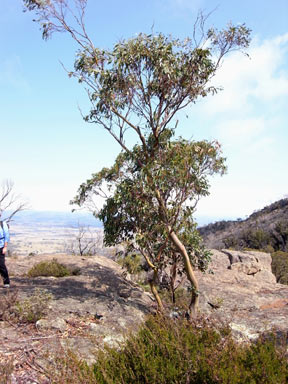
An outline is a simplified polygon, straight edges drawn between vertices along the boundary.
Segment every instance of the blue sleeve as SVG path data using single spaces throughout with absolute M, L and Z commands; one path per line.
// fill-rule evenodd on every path
M 7 242 L 7 244 L 10 240 L 9 230 L 6 222 L 3 222 L 3 226 L 4 238 L 4 242 Z

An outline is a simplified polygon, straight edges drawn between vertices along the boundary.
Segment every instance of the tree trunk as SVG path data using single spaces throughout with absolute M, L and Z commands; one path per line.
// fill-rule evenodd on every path
M 169 236 L 173 243 L 176 247 L 181 255 L 182 256 L 186 272 L 188 279 L 191 283 L 192 289 L 191 301 L 189 307 L 189 314 L 195 315 L 198 309 L 199 303 L 199 292 L 198 294 L 199 287 L 197 279 L 195 275 L 188 255 L 185 247 L 169 224 L 166 224 L 166 227 L 169 233 Z M 167 211 L 159 190 L 155 188 L 155 192 L 159 205 L 160 211 L 163 217 L 163 221 L 167 223 Z
M 186 272 L 188 279 L 190 282 L 192 286 L 192 292 L 191 301 L 189 307 L 189 314 L 195 315 L 198 309 L 199 301 L 199 296 L 198 292 L 199 288 L 198 282 L 194 272 L 188 255 L 185 247 L 180 240 L 174 231 L 169 228 L 170 236 L 170 238 L 175 246 L 176 246 L 183 259 Z
M 177 264 L 175 259 L 174 257 L 172 268 L 171 266 L 170 273 L 170 286 L 172 298 L 172 303 L 174 304 L 176 303 L 175 290 L 175 284 L 177 273 Z
M 150 286 L 151 290 L 152 293 L 156 301 L 158 306 L 158 310 L 161 312 L 163 312 L 164 308 L 160 297 L 157 290 L 156 285 L 157 272 L 158 271 L 154 270 L 153 277 L 153 279 L 149 281 Z

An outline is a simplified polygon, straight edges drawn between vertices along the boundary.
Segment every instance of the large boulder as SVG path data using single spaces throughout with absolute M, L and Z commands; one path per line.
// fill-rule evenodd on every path
M 222 321 L 231 327 L 234 334 L 239 340 L 256 339 L 262 332 L 276 331 L 280 335 L 286 339 L 288 335 L 288 286 L 277 284 L 276 279 L 271 270 L 271 256 L 266 253 L 253 251 L 234 251 L 225 249 L 221 251 L 212 250 L 212 260 L 210 266 L 212 273 L 203 274 L 197 271 L 200 287 L 200 310 L 210 316 L 215 317 Z

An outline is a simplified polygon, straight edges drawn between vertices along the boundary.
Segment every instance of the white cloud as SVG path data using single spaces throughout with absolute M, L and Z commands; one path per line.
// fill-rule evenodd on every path
M 276 38 L 262 42 L 255 38 L 251 43 L 251 47 L 248 51 L 250 58 L 248 58 L 239 52 L 232 54 L 226 58 L 222 66 L 213 80 L 213 84 L 223 87 L 224 89 L 215 96 L 206 100 L 202 105 L 203 110 L 209 114 L 216 114 L 228 112 L 250 112 L 254 102 L 271 102 L 283 97 L 288 96 L 288 69 L 283 67 L 287 63 L 288 43 L 288 34 L 276 37 Z
M 237 144 L 238 145 L 247 141 L 247 138 L 252 139 L 260 134 L 264 130 L 266 123 L 264 119 L 260 117 L 260 118 L 254 117 L 256 118 L 239 119 L 224 121 L 217 127 L 219 134 L 219 140 L 221 141 L 225 139 L 226 144 L 229 145 Z
M 197 117 L 204 127 L 209 126 L 210 135 L 217 138 L 223 144 L 224 156 L 227 156 L 228 172 L 221 180 L 215 179 L 211 181 L 211 195 L 200 202 L 198 209 L 198 214 L 222 217 L 243 217 L 283 197 L 288 192 L 288 181 L 285 176 L 288 159 L 288 153 L 285 144 L 288 140 L 287 120 L 288 94 L 288 34 L 271 39 L 262 41 L 255 38 L 249 51 L 250 59 L 238 53 L 232 53 L 223 64 L 213 82 L 224 87 L 223 91 L 199 104 L 197 108 Z
M 200 103 L 198 111 L 200 115 L 214 120 L 213 130 L 214 134 L 226 147 L 238 146 L 242 144 L 256 148 L 256 142 L 262 142 L 261 146 L 266 145 L 274 141 L 273 136 L 277 130 L 280 131 L 281 127 L 287 125 L 287 118 L 286 114 L 288 91 L 288 69 L 287 65 L 288 51 L 288 33 L 262 42 L 255 38 L 252 43 L 249 51 L 250 59 L 238 52 L 230 55 L 223 64 L 212 83 L 224 86 L 224 90 Z

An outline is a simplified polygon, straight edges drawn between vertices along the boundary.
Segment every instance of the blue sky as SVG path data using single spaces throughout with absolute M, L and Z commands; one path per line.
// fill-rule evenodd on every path
M 110 47 L 120 39 L 134 36 L 140 32 L 150 32 L 152 25 L 156 32 L 170 33 L 181 38 L 191 35 L 195 18 L 199 9 L 208 12 L 215 9 L 208 22 L 220 28 L 230 21 L 237 23 L 245 22 L 252 31 L 252 41 L 248 58 L 238 53 L 231 54 L 225 61 L 214 80 L 214 84 L 223 86 L 224 90 L 213 97 L 202 100 L 187 111 L 189 118 L 180 120 L 180 134 L 187 138 L 202 139 L 217 139 L 222 143 L 224 154 L 227 158 L 228 174 L 221 178 L 211 179 L 211 195 L 199 203 L 197 215 L 214 218 L 243 217 L 288 194 L 287 166 L 288 162 L 288 0 L 269 1 L 265 0 L 231 0 L 148 0 L 144 2 L 128 0 L 120 2 L 115 0 L 106 1 L 90 0 L 88 10 L 88 30 L 97 46 Z M 69 200 L 75 196 L 78 186 L 94 172 L 112 164 L 113 160 L 119 151 L 118 145 L 100 128 L 83 122 L 77 106 L 88 112 L 89 104 L 85 92 L 75 80 L 69 79 L 60 62 L 68 68 L 72 68 L 76 47 L 67 35 L 56 35 L 47 42 L 42 40 L 38 25 L 32 22 L 33 14 L 22 12 L 22 2 L 18 0 L 2 0 L 0 19 L 0 104 L 1 170 L 0 179 L 13 179 L 16 191 L 29 199 L 32 208 L 38 210 L 70 210 Z

